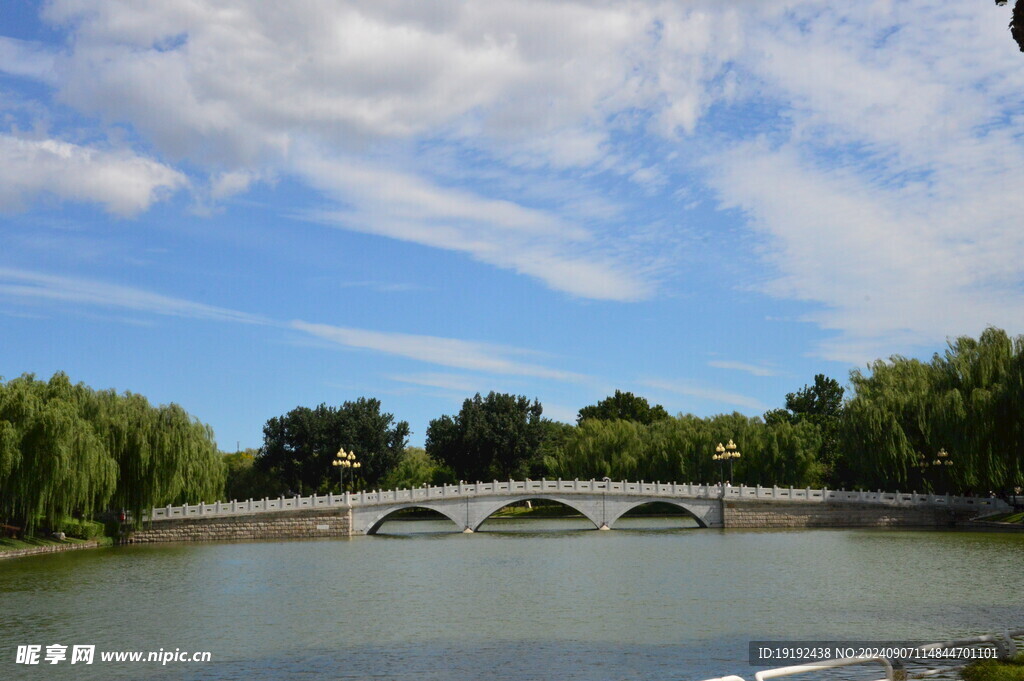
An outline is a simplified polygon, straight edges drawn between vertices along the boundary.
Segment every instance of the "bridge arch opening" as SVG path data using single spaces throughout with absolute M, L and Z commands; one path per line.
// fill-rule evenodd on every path
M 462 531 L 464 523 L 440 510 L 427 507 L 427 506 L 410 505 L 389 509 L 374 519 L 364 533 L 368 535 L 399 535 L 448 533 Z
M 595 519 L 592 514 L 565 499 L 560 499 L 544 496 L 525 496 L 496 502 L 492 508 L 486 510 L 479 519 L 479 523 L 475 529 L 479 531 L 521 533 L 591 530 L 599 528 L 599 519 Z
M 663 529 L 668 530 L 702 528 L 708 527 L 704 520 L 683 504 L 668 500 L 651 501 L 639 502 L 629 507 L 622 513 L 612 519 L 608 524 L 616 529 L 633 529 L 652 530 Z

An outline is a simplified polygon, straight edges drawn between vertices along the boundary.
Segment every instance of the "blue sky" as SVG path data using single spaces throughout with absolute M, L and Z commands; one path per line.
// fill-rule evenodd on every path
M 987 324 L 1024 332 L 1024 190 L 1024 62 L 1006 30 L 1010 10 L 988 3 L 824 2 L 306 2 L 284 8 L 265 2 L 10 1 L 0 11 L 0 375 L 68 373 L 74 380 L 178 403 L 214 428 L 222 449 L 260 445 L 263 422 L 294 407 L 372 396 L 413 428 L 412 444 L 422 444 L 428 422 L 480 390 L 537 396 L 551 418 L 572 422 L 578 409 L 622 388 L 645 396 L 673 412 L 762 414 L 821 372 L 845 381 L 851 368 L 897 353 L 928 358 L 952 336 L 979 333 Z

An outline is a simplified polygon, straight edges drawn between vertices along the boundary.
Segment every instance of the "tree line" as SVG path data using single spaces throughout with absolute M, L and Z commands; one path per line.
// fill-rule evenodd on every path
M 211 429 L 192 417 L 176 404 L 153 406 L 142 395 L 94 390 L 80 383 L 74 385 L 63 372 L 43 382 L 28 374 L 0 384 L 0 518 L 30 533 L 36 526 L 56 527 L 67 518 L 91 518 L 110 508 L 131 511 L 137 520 L 151 506 L 218 499 L 224 488 L 225 468 Z
M 368 464 L 353 485 L 392 488 L 451 482 L 533 477 L 598 478 L 715 482 L 730 477 L 735 484 L 967 493 L 1005 492 L 1023 484 L 1024 337 L 1011 338 L 1000 329 L 989 328 L 977 339 L 961 336 L 927 362 L 896 355 L 851 372 L 849 393 L 834 379 L 819 373 L 810 384 L 786 396 L 785 406 L 753 418 L 737 413 L 700 417 L 688 414 L 671 417 L 661 405 L 651 405 L 645 398 L 621 391 L 580 410 L 574 426 L 545 419 L 540 401 L 494 392 L 465 399 L 458 413 L 432 419 L 427 430 L 425 449 L 407 447 L 408 424 L 381 413 L 379 401 L 362 399 L 333 410 L 323 405 L 314 410 L 301 408 L 267 423 L 263 448 L 251 453 L 245 471 L 289 490 L 326 491 L 341 488 L 329 464 L 339 445 L 361 452 Z M 729 464 L 712 459 L 717 443 L 736 442 L 741 455 Z M 305 423 L 322 420 L 323 430 Z M 355 423 L 365 424 L 356 437 Z
M 1024 339 L 990 327 L 977 338 L 959 337 L 928 361 L 896 356 L 850 372 L 848 393 L 836 380 L 820 374 L 809 384 L 785 397 L 785 406 L 753 418 L 737 413 L 700 417 L 689 414 L 673 415 L 642 397 L 620 391 L 580 410 L 573 425 L 548 420 L 538 399 L 494 392 L 465 399 L 458 413 L 436 417 L 427 427 L 425 448 L 408 447 L 409 424 L 384 411 L 378 399 L 361 398 L 335 406 L 300 407 L 266 421 L 261 448 L 226 454 L 217 450 L 212 430 L 175 404 L 152 406 L 142 395 L 92 389 L 58 373 L 46 382 L 29 375 L 0 383 L 0 521 L 26 528 L 51 527 L 63 518 L 90 518 L 106 510 L 128 509 L 138 519 L 150 506 L 281 495 L 338 492 L 344 489 L 389 489 L 450 482 L 519 478 L 599 478 L 710 482 L 730 478 L 734 484 L 967 493 L 1006 492 L 1024 484 Z M 729 465 L 712 459 L 717 444 L 733 440 L 742 454 Z M 359 467 L 337 467 L 339 449 L 354 452 Z

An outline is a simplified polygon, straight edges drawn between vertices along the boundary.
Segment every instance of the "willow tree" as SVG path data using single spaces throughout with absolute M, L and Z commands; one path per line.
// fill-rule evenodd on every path
M 88 517 L 103 508 L 112 495 L 116 481 L 116 465 L 86 417 L 86 393 L 71 383 L 64 374 L 56 374 L 47 384 L 24 375 L 4 385 L 0 399 L 0 420 L 4 453 L 0 455 L 0 502 L 3 515 L 14 519 L 30 532 L 39 521 L 52 524 L 69 515 L 76 514 Z
M 165 503 L 212 501 L 218 497 L 223 485 L 223 468 L 209 427 L 198 422 L 176 405 L 153 407 L 141 396 L 129 394 L 120 396 L 111 391 L 96 392 L 81 384 L 72 384 L 65 374 L 57 373 L 46 383 L 28 375 L 0 384 L 0 516 L 18 522 L 30 532 L 39 522 L 52 527 L 68 516 L 90 517 L 108 508 L 131 509 L 139 520 L 144 509 Z
M 730 475 L 727 465 L 722 467 L 712 459 L 718 443 L 735 440 L 743 456 L 733 462 L 731 474 L 734 482 L 747 484 L 808 486 L 820 484 L 823 467 L 817 456 L 821 446 L 821 432 L 811 423 L 783 423 L 769 426 L 759 419 L 734 413 L 705 418 L 688 415 L 659 420 L 647 425 L 635 421 L 586 419 L 576 428 L 547 463 L 552 473 L 565 477 L 630 479 L 713 482 Z
M 947 350 L 927 363 L 897 356 L 869 365 L 870 373 L 855 371 L 850 375 L 855 395 L 846 406 L 840 438 L 851 474 L 859 486 L 942 491 L 974 491 L 1003 490 L 1024 483 L 1022 460 L 1024 450 L 1024 339 L 1011 339 L 1003 330 L 988 328 L 976 339 L 962 336 L 949 343 Z M 940 450 L 947 450 L 953 465 L 931 466 Z
M 152 506 L 217 500 L 223 491 L 226 468 L 218 452 L 211 428 L 190 417 L 180 406 L 173 404 L 153 408 L 143 396 L 129 393 L 119 396 L 110 390 L 97 394 L 97 427 L 108 449 L 117 462 L 119 471 L 118 482 L 112 501 L 114 507 L 131 510 L 137 519 Z
M 548 466 L 551 474 L 566 478 L 597 479 L 608 477 L 615 479 L 636 479 L 642 476 L 641 464 L 645 461 L 647 427 L 636 421 L 587 419 L 582 421 L 568 437 L 554 457 L 549 457 Z
M 943 356 L 934 358 L 937 392 L 933 413 L 933 430 L 947 449 L 954 454 L 954 468 L 959 483 L 968 488 L 1003 490 L 1023 482 L 1022 459 L 1024 453 L 1024 337 L 1010 338 L 1003 330 L 988 328 L 976 339 L 961 337 L 952 342 Z

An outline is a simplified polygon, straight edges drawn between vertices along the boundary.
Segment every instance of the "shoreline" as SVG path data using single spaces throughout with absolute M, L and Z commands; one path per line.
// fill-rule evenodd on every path
M 78 542 L 56 543 L 57 542 L 37 546 L 22 548 L 15 548 L 7 550 L 0 550 L 0 560 L 37 555 L 112 546 L 117 543 L 105 537 L 96 539 L 85 540 Z
M 95 539 L 61 543 L 55 542 L 33 547 L 6 549 L 0 548 L 0 560 L 47 554 L 132 544 L 130 538 L 118 541 L 108 537 Z M 908 527 L 900 529 L 923 529 L 992 532 L 1024 532 L 1024 525 L 1013 523 L 1004 523 L 989 521 L 975 520 L 947 528 L 916 528 Z M 584 517 L 575 514 L 557 515 L 534 514 L 528 513 L 494 516 L 494 520 L 532 520 L 577 519 Z M 654 518 L 663 519 L 681 517 L 676 515 L 651 515 L 631 516 L 635 518 Z M 422 521 L 437 520 L 437 518 L 412 516 L 400 519 L 404 521 Z M 817 527 L 813 528 L 799 528 L 808 530 L 819 529 L 859 529 L 847 527 L 838 527 L 832 528 Z

